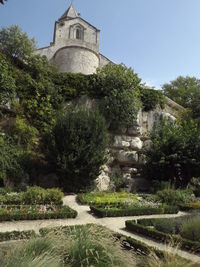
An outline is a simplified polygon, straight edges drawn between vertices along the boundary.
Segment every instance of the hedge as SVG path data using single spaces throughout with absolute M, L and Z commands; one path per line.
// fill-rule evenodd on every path
M 70 218 L 74 218 L 77 216 L 77 212 L 67 206 L 57 207 L 52 211 L 39 211 L 36 206 L 29 206 L 29 210 L 26 206 L 21 206 L 20 209 L 11 209 L 9 210 L 5 208 L 4 209 L 0 209 L 0 221 L 9 221 L 16 220 L 14 221 L 23 220 L 34 220 L 53 219 Z
M 12 240 L 16 240 L 29 239 L 33 237 L 36 237 L 37 236 L 35 232 L 36 231 L 31 230 L 29 231 L 16 231 L 0 233 L 0 242 L 8 241 Z
M 152 228 L 149 228 L 145 226 L 140 224 L 136 224 L 135 221 L 134 221 L 130 220 L 132 221 L 127 221 L 125 222 L 126 226 L 127 229 L 132 232 L 146 236 L 151 238 L 157 241 L 164 242 L 169 242 L 173 241 L 176 243 L 180 244 L 180 248 L 189 251 L 197 253 L 200 253 L 200 242 L 191 241 L 191 240 L 184 239 L 180 237 L 164 233 L 156 230 Z
M 95 214 L 96 216 L 101 217 L 113 217 L 132 216 L 145 215 L 164 214 L 174 214 L 178 213 L 179 209 L 178 208 L 174 206 L 174 207 L 169 206 L 158 208 L 136 207 L 132 207 L 124 209 L 111 208 L 109 209 L 100 208 L 95 206 L 90 206 L 91 212 Z

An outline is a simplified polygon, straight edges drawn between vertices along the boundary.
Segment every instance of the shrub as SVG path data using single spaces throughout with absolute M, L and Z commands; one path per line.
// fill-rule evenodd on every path
M 23 195 L 23 200 L 24 204 L 55 204 L 59 205 L 62 204 L 62 199 L 64 196 L 64 195 L 60 189 L 55 189 L 57 188 L 51 189 L 44 189 L 40 187 L 36 186 L 32 187 L 28 187 L 26 191 Z
M 15 192 L 8 194 L 0 195 L 0 204 L 9 205 L 40 205 L 38 204 L 44 205 L 48 204 L 49 205 L 62 205 L 62 199 L 64 195 L 61 190 L 56 188 L 50 189 L 44 189 L 40 187 L 36 186 L 32 187 L 28 187 L 26 191 L 25 192 L 15 193 Z
M 102 114 L 104 115 L 106 119 L 109 124 L 111 129 L 115 130 L 115 129 L 132 127 L 134 123 L 135 123 L 140 106 L 140 102 L 136 93 L 134 90 L 123 90 L 121 91 L 117 89 L 113 89 L 109 94 L 109 95 L 104 97 L 101 107 Z
M 157 107 L 160 106 L 162 108 L 164 108 L 165 104 L 165 98 L 161 91 L 155 90 L 156 89 L 151 89 L 146 87 L 142 87 L 140 91 L 140 96 L 143 108 L 143 110 L 147 112 L 153 110 Z
M 138 207 L 119 208 L 116 207 L 112 208 L 102 208 L 94 206 L 90 206 L 91 212 L 93 212 L 96 216 L 101 217 L 114 217 L 133 216 L 145 215 L 162 214 L 173 214 L 178 213 L 179 209 L 176 207 L 168 207 L 152 208 L 146 207 L 148 208 Z
M 34 220 L 55 219 L 70 218 L 74 218 L 77 216 L 77 212 L 74 210 L 68 207 L 69 206 L 55 207 L 51 206 L 47 208 L 47 211 L 44 207 L 42 210 L 40 206 L 28 206 L 22 205 L 20 206 L 9 206 L 0 208 L 0 221 L 11 221 L 16 220 L 14 221 L 25 220 Z
M 29 239 L 35 237 L 36 237 L 36 233 L 34 231 L 30 230 L 28 231 L 16 231 L 0 233 L 0 242 L 2 242 L 12 240 Z
M 169 181 L 176 184 L 176 186 L 181 187 L 187 186 L 192 177 L 198 177 L 200 173 L 200 129 L 197 123 L 191 120 L 190 121 L 186 121 L 175 124 L 168 122 L 167 125 L 165 120 L 161 122 L 160 126 L 156 127 L 151 135 L 152 145 L 150 149 L 146 151 L 146 163 L 144 167 L 144 171 L 148 177 L 148 178 L 161 181 Z
M 98 175 L 100 171 L 100 167 L 104 164 L 106 159 L 105 154 L 107 142 L 107 133 L 104 119 L 97 111 L 93 112 L 81 109 L 76 111 L 74 108 L 70 107 L 66 113 L 58 119 L 56 124 L 48 141 L 47 149 L 50 160 L 56 165 L 57 169 L 62 174 L 62 183 L 66 191 L 67 190 L 73 190 L 77 191 L 89 185 Z
M 126 90 L 130 90 L 134 89 L 136 91 L 139 89 L 141 80 L 134 72 L 131 68 L 127 68 L 125 65 L 121 64 L 119 65 L 110 63 L 105 66 L 101 69 L 98 69 L 96 75 L 93 75 L 93 92 L 95 92 L 95 97 L 99 96 L 100 97 L 109 96 L 111 92 L 115 89 L 119 91 Z
M 200 242 L 200 217 L 195 217 L 197 218 L 193 218 L 184 223 L 180 232 L 180 233 L 182 237 L 193 241 L 197 241 Z
M 4 184 L 5 185 L 10 183 L 11 181 L 11 185 L 18 185 L 22 178 L 24 174 L 23 171 L 21 164 L 21 158 L 22 152 L 20 148 L 12 144 L 11 141 L 4 137 L 0 135 L 0 152 L 1 150 L 0 157 L 0 180 L 2 180 Z
M 125 204 L 130 204 L 137 203 L 137 197 L 135 194 L 131 194 L 123 191 L 121 192 L 116 192 L 112 193 L 102 192 L 92 193 L 78 194 L 77 199 L 81 204 L 97 205 L 101 204 L 105 205 L 120 204 L 118 203 Z
M 175 206 L 181 205 L 187 202 L 188 202 L 190 194 L 189 194 L 187 190 L 178 190 L 172 189 L 168 188 L 170 189 L 165 189 L 157 192 L 157 196 L 159 200 L 163 203 L 166 203 L 168 205 L 177 205 Z
M 172 243 L 172 240 L 174 245 L 180 244 L 180 248 L 197 253 L 199 253 L 200 249 L 200 242 L 197 242 L 186 239 L 180 238 L 182 237 L 172 236 L 171 235 L 155 230 L 155 229 L 143 226 L 144 225 L 137 224 L 133 221 L 126 221 L 125 223 L 128 230 L 133 232 L 139 234 L 149 237 L 157 241 L 166 243 Z

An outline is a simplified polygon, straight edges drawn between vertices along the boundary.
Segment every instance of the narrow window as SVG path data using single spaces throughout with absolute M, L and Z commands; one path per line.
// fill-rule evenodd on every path
M 76 29 L 76 39 L 81 39 L 81 30 L 80 29 Z

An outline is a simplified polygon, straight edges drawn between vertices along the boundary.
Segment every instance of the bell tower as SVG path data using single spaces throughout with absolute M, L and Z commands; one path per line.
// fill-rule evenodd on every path
M 55 22 L 53 42 L 47 47 L 36 50 L 41 55 L 45 55 L 52 64 L 57 66 L 61 72 L 67 72 L 89 74 L 95 73 L 97 68 L 101 67 L 106 64 L 110 62 L 108 59 L 99 53 L 99 36 L 100 30 L 82 18 L 78 12 L 77 12 L 74 7 L 72 3 L 61 17 Z

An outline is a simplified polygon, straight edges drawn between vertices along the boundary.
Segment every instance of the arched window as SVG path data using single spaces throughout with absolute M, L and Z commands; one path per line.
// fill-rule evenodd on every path
M 77 30 L 76 28 L 76 39 L 82 39 L 81 29 L 80 31 L 79 27 Z

